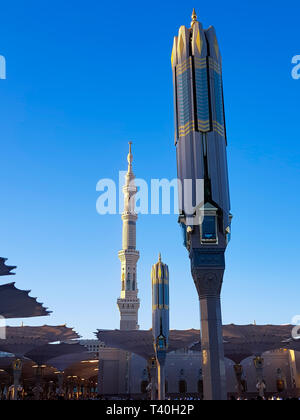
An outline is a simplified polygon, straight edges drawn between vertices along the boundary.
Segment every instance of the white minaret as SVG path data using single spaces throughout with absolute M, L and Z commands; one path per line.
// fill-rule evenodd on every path
M 135 330 L 139 328 L 138 323 L 138 312 L 140 305 L 140 301 L 138 297 L 137 280 L 137 262 L 139 258 L 139 253 L 136 249 L 136 227 L 137 215 L 135 212 L 135 195 L 137 191 L 137 187 L 135 185 L 135 177 L 132 171 L 132 165 L 133 157 L 131 151 L 132 142 L 129 143 L 128 166 L 128 170 L 125 179 L 125 186 L 123 187 L 124 199 L 124 211 L 122 215 L 123 224 L 122 241 L 122 249 L 118 254 L 121 264 L 121 296 L 117 302 L 120 313 L 120 330 Z

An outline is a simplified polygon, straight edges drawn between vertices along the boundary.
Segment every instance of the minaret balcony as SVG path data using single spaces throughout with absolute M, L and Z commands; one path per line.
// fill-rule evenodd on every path
M 127 256 L 129 257 L 136 256 L 138 260 L 139 259 L 140 253 L 135 249 L 127 249 L 123 250 L 120 250 L 118 253 L 119 258 L 121 257 L 125 257 Z
M 138 218 L 138 214 L 133 211 L 124 211 L 122 214 L 122 220 L 125 221 L 136 221 Z

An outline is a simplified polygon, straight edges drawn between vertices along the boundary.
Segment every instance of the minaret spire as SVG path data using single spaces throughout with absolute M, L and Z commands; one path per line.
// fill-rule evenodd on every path
M 125 184 L 123 188 L 124 200 L 124 211 L 122 215 L 123 226 L 122 239 L 122 249 L 118 254 L 121 264 L 121 296 L 117 302 L 120 313 L 120 330 L 133 330 L 138 329 L 138 313 L 140 302 L 138 297 L 137 280 L 137 262 L 139 258 L 139 253 L 136 249 L 136 222 L 138 218 L 135 212 L 135 195 L 137 191 L 135 184 L 135 176 L 132 170 L 133 155 L 132 154 L 132 142 L 129 142 L 129 152 L 127 156 L 128 166 L 128 170 L 125 176 Z
M 132 172 L 132 164 L 133 160 L 132 149 L 132 143 L 130 140 L 129 145 L 129 152 L 127 157 L 128 165 L 128 174 L 131 174 Z

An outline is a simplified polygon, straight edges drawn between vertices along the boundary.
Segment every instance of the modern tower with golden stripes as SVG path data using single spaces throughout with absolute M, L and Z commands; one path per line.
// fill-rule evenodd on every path
M 231 221 L 227 161 L 227 145 L 224 110 L 222 71 L 222 60 L 215 29 L 210 26 L 206 31 L 198 20 L 194 9 L 192 16 L 191 28 L 181 26 L 178 35 L 174 40 L 172 58 L 175 113 L 175 140 L 177 159 L 178 178 L 181 182 L 182 188 L 179 195 L 180 224 L 183 232 L 184 242 L 189 254 L 193 279 L 199 296 L 201 313 L 201 339 L 203 362 L 204 397 L 208 400 L 226 399 L 226 383 L 222 328 L 221 303 L 220 297 L 225 267 L 225 251 L 230 238 Z
M 137 264 L 139 257 L 139 253 L 136 249 L 136 224 L 138 217 L 135 211 L 135 195 L 137 191 L 135 184 L 135 176 L 132 170 L 132 165 L 133 157 L 131 147 L 133 143 L 129 142 L 129 153 L 127 158 L 128 162 L 128 170 L 125 177 L 125 184 L 123 188 L 124 200 L 124 211 L 122 215 L 123 224 L 122 239 L 122 249 L 118 254 L 121 264 L 121 295 L 117 302 L 120 313 L 120 330 L 134 330 L 139 329 L 138 322 L 138 312 L 140 305 L 140 301 L 138 297 L 137 278 Z

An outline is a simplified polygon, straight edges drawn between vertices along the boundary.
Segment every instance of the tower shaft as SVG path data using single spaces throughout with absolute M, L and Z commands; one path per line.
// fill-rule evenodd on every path
M 191 28 L 180 27 L 178 35 L 174 40 L 172 56 L 173 82 L 174 90 L 175 140 L 177 159 L 178 177 L 181 182 L 182 188 L 179 198 L 180 222 L 184 237 L 184 243 L 189 253 L 192 274 L 199 297 L 201 313 L 201 336 L 203 359 L 204 398 L 208 400 L 219 400 L 226 399 L 226 385 L 224 353 L 222 331 L 221 302 L 220 298 L 225 266 L 224 254 L 230 238 L 231 221 L 226 146 L 227 146 L 222 77 L 222 59 L 214 27 L 205 30 L 197 20 L 196 12 L 193 10 Z
M 128 170 L 125 179 L 125 184 L 123 188 L 124 200 L 124 211 L 122 215 L 123 226 L 122 235 L 122 249 L 118 254 L 121 264 L 121 294 L 117 302 L 120 313 L 120 330 L 135 330 L 139 328 L 138 323 L 138 312 L 140 305 L 140 301 L 138 297 L 137 278 L 137 262 L 139 258 L 139 253 L 136 249 L 136 227 L 137 215 L 135 212 L 135 195 L 137 191 L 135 184 L 135 177 L 132 170 L 132 163 L 133 157 L 131 151 L 131 142 L 130 145 L 128 157 Z

